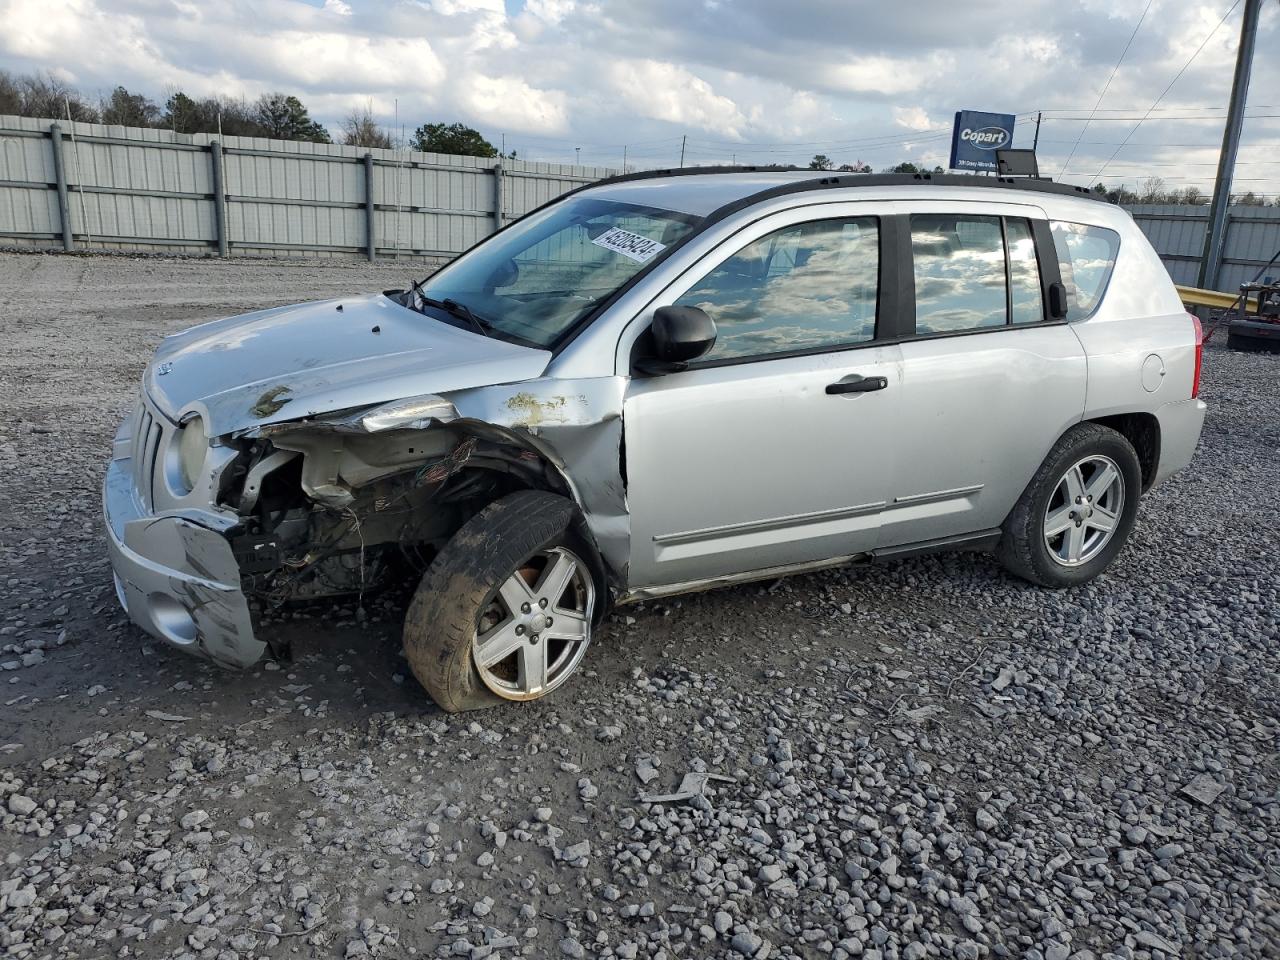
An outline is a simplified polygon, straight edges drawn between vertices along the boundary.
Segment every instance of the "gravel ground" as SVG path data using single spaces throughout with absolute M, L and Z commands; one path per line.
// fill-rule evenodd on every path
M 276 627 L 293 641 L 294 662 L 235 675 L 156 646 L 118 613 L 104 556 L 98 488 L 115 424 L 159 335 L 220 314 L 345 291 L 404 284 L 410 265 L 0 255 L 0 463 L 9 484 L 0 503 L 0 809 L 0 947 L 8 957 L 608 957 L 1137 958 L 1280 956 L 1279 648 L 1280 359 L 1210 350 L 1204 380 L 1210 415 L 1194 466 L 1144 500 L 1133 542 L 1106 577 L 1075 592 L 1045 592 L 1009 578 L 983 556 L 936 557 L 806 576 L 627 609 L 608 622 L 575 683 L 546 702 L 461 717 L 442 715 L 418 688 L 398 652 L 398 602 L 389 598 L 360 620 L 349 607 L 304 609 Z

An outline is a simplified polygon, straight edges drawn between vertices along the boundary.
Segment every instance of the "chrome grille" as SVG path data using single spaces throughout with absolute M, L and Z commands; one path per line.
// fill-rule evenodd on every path
M 132 443 L 132 460 L 134 484 L 143 507 L 149 511 L 153 509 L 153 486 L 156 461 L 163 433 L 163 419 L 151 410 L 145 398 L 140 405 Z

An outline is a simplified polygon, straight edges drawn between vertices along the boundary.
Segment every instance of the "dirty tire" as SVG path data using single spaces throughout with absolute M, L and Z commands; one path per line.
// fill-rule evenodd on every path
M 569 545 L 585 557 L 589 552 L 573 529 L 577 511 L 571 500 L 541 491 L 518 491 L 493 502 L 464 524 L 436 557 L 424 575 L 406 614 L 403 638 L 405 655 L 415 676 L 442 710 L 453 713 L 510 703 L 486 688 L 472 660 L 472 645 L 480 617 L 493 600 L 500 586 L 526 559 L 549 547 Z
M 1008 571 L 1021 578 L 1044 587 L 1063 588 L 1085 583 L 1104 571 L 1126 543 L 1135 521 L 1141 490 L 1141 466 L 1133 446 L 1121 433 L 1098 424 L 1081 423 L 1068 430 L 1052 449 L 1032 479 L 1002 526 L 1003 535 L 996 549 L 996 556 Z M 1059 482 L 1072 465 L 1089 456 L 1103 456 L 1111 459 L 1119 469 L 1123 480 L 1123 504 L 1114 532 L 1101 551 L 1091 559 L 1075 567 L 1064 566 L 1054 560 L 1045 541 L 1045 514 Z

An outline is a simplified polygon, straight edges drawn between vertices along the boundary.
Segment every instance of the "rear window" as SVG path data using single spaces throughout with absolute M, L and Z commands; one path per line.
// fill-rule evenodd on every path
M 1098 307 L 1114 269 L 1119 243 L 1119 236 L 1115 231 L 1101 227 L 1070 222 L 1052 221 L 1051 228 L 1062 279 L 1066 289 L 1068 304 L 1067 321 L 1075 321 L 1091 315 Z

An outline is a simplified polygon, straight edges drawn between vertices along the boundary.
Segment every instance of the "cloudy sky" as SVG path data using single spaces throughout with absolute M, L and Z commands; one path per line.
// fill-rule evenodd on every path
M 462 120 L 529 159 L 572 160 L 618 167 L 624 155 L 637 166 L 675 165 L 687 135 L 686 162 L 805 162 L 816 152 L 881 168 L 906 159 L 946 165 L 952 112 L 961 107 L 1019 114 L 1015 146 L 1030 146 L 1036 111 L 1044 111 L 1040 148 L 1042 172 L 1057 176 L 1071 154 L 1065 180 L 1133 183 L 1153 173 L 1175 186 L 1211 182 L 1244 4 L 1213 31 L 1234 0 L 977 0 L 873 0 L 240 0 L 0 0 L 0 66 L 12 71 L 51 70 L 93 97 L 119 83 L 162 100 L 167 91 L 254 96 L 267 89 L 295 93 L 332 129 L 353 108 L 370 102 L 381 121 L 391 127 L 397 103 L 406 132 L 425 120 Z M 1265 0 L 1236 189 L 1280 194 L 1280 33 L 1280 3 Z M 1140 17 L 1141 25 L 1089 128 L 1084 125 Z M 1207 36 L 1209 41 L 1145 123 L 1133 128 Z

